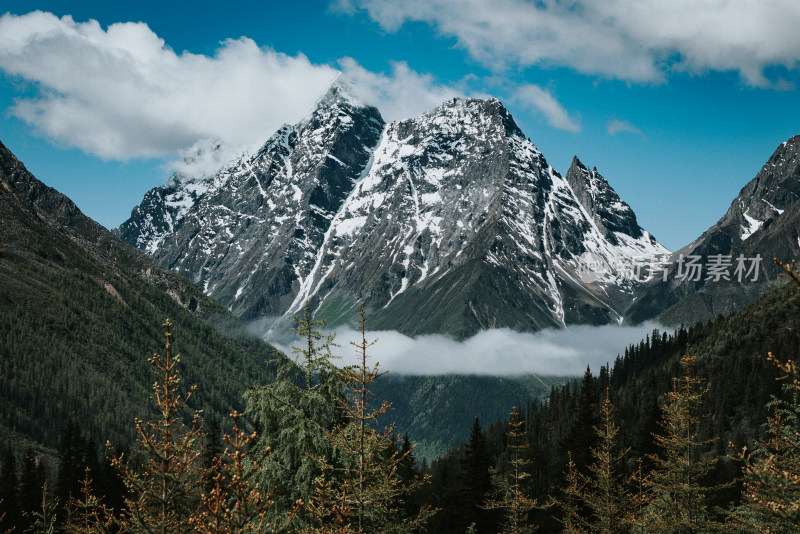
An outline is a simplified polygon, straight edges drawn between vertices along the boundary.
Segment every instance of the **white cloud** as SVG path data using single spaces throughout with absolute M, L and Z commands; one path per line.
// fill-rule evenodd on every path
M 633 133 L 639 135 L 643 138 L 645 138 L 644 133 L 638 128 L 625 120 L 615 119 L 611 119 L 606 123 L 607 132 L 612 136 L 618 133 L 623 132 Z
M 116 23 L 104 29 L 95 21 L 79 23 L 68 16 L 61 18 L 39 11 L 20 16 L 5 13 L 0 19 L 0 69 L 35 84 L 35 95 L 18 99 L 10 111 L 48 138 L 106 159 L 125 160 L 136 157 L 158 157 L 179 154 L 182 158 L 169 164 L 172 168 L 188 173 L 210 173 L 237 154 L 261 144 L 283 124 L 296 122 L 307 114 L 336 77 L 343 73 L 356 84 L 357 93 L 364 101 L 377 106 L 387 120 L 407 118 L 428 110 L 450 97 L 463 94 L 461 90 L 439 84 L 432 76 L 415 72 L 402 62 L 395 63 L 390 75 L 369 72 L 351 58 L 343 58 L 337 67 L 314 64 L 301 54 L 293 57 L 259 46 L 248 37 L 223 41 L 212 56 L 175 52 L 144 23 Z
M 768 2 L 748 0 L 591 0 L 557 1 L 497 0 L 490 2 L 479 0 L 404 0 L 349 0 L 340 4 L 344 12 L 353 12 L 357 6 L 363 9 L 386 30 L 395 31 L 408 20 L 430 23 L 442 35 L 453 37 L 471 56 L 487 65 L 502 68 L 511 65 L 565 66 L 586 74 L 638 82 L 662 82 L 670 69 L 701 73 L 709 70 L 738 72 L 743 80 L 751 86 L 765 87 L 774 84 L 764 74 L 766 67 L 778 66 L 791 70 L 797 69 L 800 56 L 800 4 L 794 0 L 775 0 Z
M 367 332 L 367 341 L 377 339 L 377 343 L 368 350 L 371 362 L 379 362 L 382 369 L 398 374 L 421 375 L 464 374 L 507 376 L 532 373 L 544 376 L 581 376 L 589 364 L 595 375 L 605 363 L 613 363 L 615 358 L 631 343 L 637 343 L 656 328 L 663 331 L 663 327 L 653 322 L 635 326 L 573 326 L 563 329 L 551 329 L 533 333 L 521 333 L 506 329 L 485 330 L 464 341 L 457 341 L 441 335 L 427 335 L 413 338 L 391 331 Z M 340 364 L 345 365 L 356 363 L 356 349 L 348 342 L 361 340 L 361 334 L 351 329 L 338 329 L 336 341 L 342 346 L 334 353 L 342 357 Z
M 404 62 L 393 62 L 391 76 L 366 70 L 351 58 L 343 58 L 338 62 L 344 74 L 352 83 L 352 89 L 361 100 L 377 107 L 387 122 L 404 119 L 417 116 L 439 105 L 446 100 L 458 96 L 465 96 L 465 91 L 459 88 L 439 84 L 432 75 L 416 73 Z
M 291 57 L 259 46 L 248 38 L 223 41 L 213 57 L 184 52 L 178 55 L 143 23 L 118 23 L 103 30 L 96 21 L 77 23 L 70 17 L 58 18 L 50 13 L 34 12 L 23 16 L 7 14 L 0 17 L 0 69 L 38 85 L 38 95 L 18 100 L 11 111 L 46 136 L 104 158 L 119 159 L 159 156 L 188 148 L 200 139 L 223 139 L 231 145 L 242 145 L 265 139 L 284 122 L 296 120 L 309 110 L 338 73 L 332 67 L 313 65 L 302 55 Z
M 160 157 L 179 154 L 181 158 L 168 165 L 187 174 L 213 172 L 232 157 L 261 144 L 283 124 L 296 122 L 312 110 L 315 102 L 342 72 L 355 83 L 359 98 L 378 107 L 387 120 L 404 119 L 427 110 L 464 91 L 438 84 L 432 76 L 413 71 L 403 62 L 394 63 L 391 74 L 375 74 L 361 67 L 353 58 L 343 58 L 337 67 L 313 64 L 302 54 L 293 57 L 259 46 L 247 37 L 223 41 L 212 57 L 188 52 L 177 54 L 144 23 L 117 23 L 104 30 L 97 21 L 80 22 L 38 11 L 22 16 L 7 14 L 0 17 L 0 69 L 36 85 L 35 95 L 18 99 L 10 111 L 46 137 L 106 159 L 126 160 L 137 157 Z
M 522 105 L 524 105 L 543 115 L 547 121 L 552 127 L 563 130 L 574 132 L 579 132 L 581 128 L 578 122 L 572 118 L 560 103 L 546 90 L 535 84 L 527 84 L 519 87 L 515 90 L 512 99 Z

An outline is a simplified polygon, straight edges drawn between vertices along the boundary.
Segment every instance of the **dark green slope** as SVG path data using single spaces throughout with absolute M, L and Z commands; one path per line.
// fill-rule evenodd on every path
M 534 399 L 543 400 L 549 395 L 552 384 L 558 386 L 569 379 L 561 377 L 539 377 L 532 375 L 500 377 L 473 375 L 416 376 L 397 375 L 390 373 L 376 380 L 374 389 L 375 399 L 385 399 L 393 405 L 386 417 L 387 422 L 394 423 L 396 432 L 401 438 L 406 432 L 416 447 L 414 454 L 418 460 L 425 458 L 429 461 L 439 458 L 450 448 L 468 441 L 470 428 L 477 416 L 484 427 L 498 420 L 506 418 L 514 406 L 526 406 Z
M 181 354 L 184 385 L 198 383 L 200 387 L 192 406 L 220 416 L 243 407 L 242 394 L 247 387 L 268 380 L 265 362 L 277 354 L 271 346 L 243 336 L 229 335 L 241 329 L 239 323 L 220 305 L 200 292 L 196 287 L 127 245 L 83 214 L 68 198 L 40 182 L 0 143 L 0 248 L 7 249 L 0 262 L 0 439 L 27 442 L 52 450 L 67 420 L 74 417 L 89 434 L 99 439 L 128 442 L 133 438 L 133 418 L 150 416 L 149 396 L 154 379 L 146 358 L 164 347 L 163 321 L 169 316 L 174 324 L 174 351 Z

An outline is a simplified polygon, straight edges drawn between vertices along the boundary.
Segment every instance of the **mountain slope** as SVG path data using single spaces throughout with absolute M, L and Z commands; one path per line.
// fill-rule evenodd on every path
M 67 420 L 74 417 L 92 436 L 117 442 L 132 442 L 134 417 L 149 417 L 152 372 L 145 358 L 164 347 L 163 321 L 168 316 L 174 321 L 174 349 L 183 355 L 182 375 L 186 384 L 199 383 L 201 389 L 191 405 L 224 418 L 233 408 L 242 409 L 241 395 L 247 386 L 269 380 L 264 362 L 277 354 L 270 346 L 247 337 L 227 338 L 208 323 L 233 333 L 242 326 L 223 307 L 200 292 L 192 283 L 168 271 L 142 253 L 128 246 L 82 213 L 68 198 L 34 178 L 4 145 L 0 144 L 0 244 L 7 250 L 0 260 L 0 329 L 5 337 L 0 349 L 3 371 L 0 375 L 0 432 L 7 438 L 53 449 Z
M 695 241 L 672 255 L 667 281 L 657 278 L 644 287 L 640 296 L 628 312 L 626 318 L 635 322 L 657 317 L 667 324 L 691 323 L 707 320 L 719 314 L 727 314 L 755 301 L 770 289 L 785 282 L 771 259 L 777 258 L 787 262 L 800 254 L 800 136 L 794 136 L 779 146 L 753 180 L 744 187 L 723 217 Z M 699 262 L 706 265 L 717 255 L 729 256 L 728 280 L 722 278 L 717 280 L 705 269 L 697 281 L 694 276 L 678 279 L 679 260 L 683 257 L 685 262 L 691 256 L 700 256 Z M 740 281 L 736 273 L 740 256 L 746 269 Z M 758 255 L 761 259 L 755 271 L 749 272 Z
M 118 233 L 165 265 L 191 279 L 245 320 L 292 314 L 307 300 L 334 325 L 352 321 L 358 309 L 365 306 L 373 325 L 412 334 L 438 332 L 463 337 L 495 325 L 531 330 L 582 322 L 598 324 L 618 321 L 632 301 L 638 282 L 624 265 L 626 257 L 662 254 L 668 252 L 637 224 L 632 211 L 596 172 L 590 172 L 577 161 L 563 179 L 519 129 L 508 111 L 497 100 L 453 99 L 420 117 L 385 125 L 376 109 L 356 102 L 342 85 L 334 85 L 307 120 L 280 130 L 256 153 L 210 178 L 175 180 L 150 192 Z M 593 276 L 586 277 L 586 265 L 603 265 Z

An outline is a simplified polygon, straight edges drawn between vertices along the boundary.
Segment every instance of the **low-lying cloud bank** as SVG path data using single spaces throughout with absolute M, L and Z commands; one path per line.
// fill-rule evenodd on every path
M 367 342 L 378 340 L 367 352 L 371 362 L 379 361 L 381 369 L 397 374 L 414 375 L 466 374 L 504 376 L 535 374 L 543 376 L 581 376 L 588 365 L 596 375 L 602 365 L 613 362 L 617 355 L 623 353 L 627 345 L 640 341 L 655 329 L 665 330 L 659 323 L 649 322 L 634 326 L 573 326 L 563 329 L 550 329 L 535 333 L 523 333 L 504 328 L 483 331 L 464 341 L 459 341 L 440 335 L 425 335 L 414 338 L 392 331 L 367 332 Z M 337 329 L 336 342 L 342 346 L 333 352 L 343 358 L 338 363 L 349 365 L 357 362 L 357 349 L 349 342 L 361 342 L 361 333 L 348 328 Z M 278 343 L 279 348 L 290 355 L 289 347 Z

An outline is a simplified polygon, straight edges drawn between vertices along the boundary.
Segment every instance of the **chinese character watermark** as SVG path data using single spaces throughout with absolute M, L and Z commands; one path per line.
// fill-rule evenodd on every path
M 715 254 L 705 257 L 698 255 L 678 255 L 677 259 L 671 259 L 669 255 L 661 255 L 646 257 L 631 258 L 624 261 L 611 263 L 596 255 L 591 254 L 581 259 L 577 267 L 580 279 L 585 282 L 592 282 L 601 280 L 607 275 L 629 279 L 643 281 L 659 278 L 666 283 L 671 275 L 677 282 L 698 282 L 702 280 L 708 282 L 732 281 L 743 282 L 758 282 L 759 274 L 762 258 L 760 253 L 751 258 L 740 254 L 735 258 L 731 255 Z

